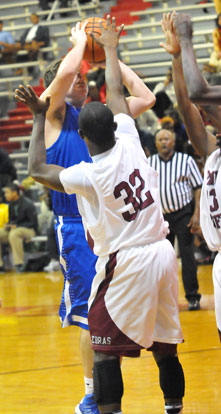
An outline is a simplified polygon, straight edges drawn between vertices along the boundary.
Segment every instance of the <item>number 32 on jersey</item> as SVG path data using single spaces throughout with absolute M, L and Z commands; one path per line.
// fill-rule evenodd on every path
M 132 204 L 134 209 L 133 214 L 128 211 L 122 213 L 124 220 L 130 222 L 136 219 L 136 217 L 139 211 L 143 210 L 152 204 L 154 201 L 150 192 L 148 191 L 142 195 L 142 191 L 144 190 L 145 186 L 145 180 L 141 177 L 139 169 L 135 169 L 129 176 L 129 183 L 125 181 L 120 182 L 114 189 L 114 197 L 117 199 L 125 193 L 126 193 L 126 197 L 124 199 L 124 203 L 127 205 Z M 139 183 L 138 185 L 137 180 Z

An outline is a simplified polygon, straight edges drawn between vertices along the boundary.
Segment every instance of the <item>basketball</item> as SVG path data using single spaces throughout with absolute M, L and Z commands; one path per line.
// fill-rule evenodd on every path
M 87 42 L 84 55 L 83 58 L 89 62 L 92 63 L 100 63 L 104 61 L 105 61 L 105 53 L 103 48 L 99 46 L 96 42 L 88 33 L 92 32 L 96 35 L 94 36 L 99 36 L 102 34 L 99 21 L 100 22 L 101 22 L 105 29 L 107 27 L 106 20 L 98 17 L 91 17 L 86 19 L 81 22 L 81 27 L 82 25 L 86 21 L 88 22 L 85 28 L 85 31 L 87 35 Z

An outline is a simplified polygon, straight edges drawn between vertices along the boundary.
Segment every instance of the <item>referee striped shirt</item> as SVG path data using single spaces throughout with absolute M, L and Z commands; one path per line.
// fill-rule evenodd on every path
M 158 173 L 159 186 L 161 203 L 162 209 L 164 214 L 178 211 L 192 201 L 193 197 L 193 190 L 201 188 L 203 180 L 195 161 L 192 157 L 184 153 L 174 152 L 170 160 L 164 161 L 157 153 L 147 159 L 150 166 L 155 169 Z

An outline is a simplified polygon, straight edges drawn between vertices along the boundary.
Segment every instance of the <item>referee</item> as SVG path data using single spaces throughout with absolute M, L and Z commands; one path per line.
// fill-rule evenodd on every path
M 177 237 L 182 266 L 182 279 L 186 298 L 189 304 L 188 310 L 196 310 L 200 309 L 200 300 L 201 296 L 198 292 L 197 267 L 196 261 L 194 256 L 193 235 L 199 228 L 199 203 L 202 184 L 202 177 L 198 168 L 193 158 L 185 153 L 175 152 L 175 136 L 173 132 L 162 128 L 156 135 L 156 146 L 158 153 L 148 158 L 149 163 L 158 173 L 161 204 L 165 220 L 169 222 L 170 231 L 168 238 L 174 246 L 175 235 Z

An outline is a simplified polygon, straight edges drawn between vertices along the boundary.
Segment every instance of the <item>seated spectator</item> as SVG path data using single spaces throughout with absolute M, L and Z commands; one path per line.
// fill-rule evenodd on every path
M 44 267 L 43 271 L 47 272 L 51 272 L 60 270 L 59 256 L 58 251 L 55 233 L 54 227 L 55 223 L 55 216 L 53 216 L 49 227 L 47 231 L 47 240 L 46 249 L 49 253 L 51 259 L 48 265 Z
M 28 56 L 18 56 L 17 61 L 19 62 L 27 60 L 28 61 L 32 61 L 37 60 L 38 54 L 40 48 L 48 46 L 50 42 L 49 31 L 48 27 L 39 24 L 39 18 L 37 14 L 33 13 L 30 17 L 32 23 L 32 27 L 30 29 L 26 29 L 22 35 L 20 39 L 19 43 L 17 43 L 17 50 L 28 50 Z M 18 70 L 16 74 L 20 74 L 21 70 Z M 32 68 L 29 71 L 31 72 Z
M 16 273 L 22 273 L 24 270 L 24 249 L 23 242 L 29 240 L 34 237 L 37 231 L 37 216 L 36 212 L 35 207 L 32 201 L 25 197 L 20 194 L 20 190 L 18 185 L 14 184 L 11 184 L 5 188 L 5 196 L 6 200 L 9 204 L 9 219 L 7 224 L 1 229 L 0 227 L 0 274 L 5 272 L 2 255 L 2 243 L 9 243 L 11 247 L 14 265 L 15 265 Z
M 0 63 L 12 63 L 14 58 L 14 51 L 15 41 L 11 33 L 3 30 L 3 22 L 4 21 L 0 20 Z
M 214 50 L 211 55 L 210 60 L 209 62 L 210 66 L 215 67 L 216 71 L 219 72 L 221 71 L 221 12 L 217 17 L 215 21 L 216 23 L 216 27 L 213 31 L 213 38 Z
M 4 149 L 0 148 L 0 191 L 5 187 L 13 182 L 17 177 L 16 169 L 15 168 L 13 163 L 8 154 Z

